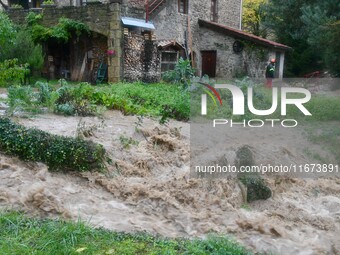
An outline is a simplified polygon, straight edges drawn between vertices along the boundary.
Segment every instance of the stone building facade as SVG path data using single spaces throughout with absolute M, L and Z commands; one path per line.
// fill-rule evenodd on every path
M 89 38 L 85 39 L 90 41 L 90 45 L 98 45 L 91 53 L 97 55 L 97 62 L 90 64 L 90 68 L 97 67 L 99 58 L 104 59 L 108 67 L 108 81 L 115 82 L 123 79 L 131 81 L 136 80 L 155 81 L 160 79 L 162 72 L 172 68 L 180 56 L 190 58 L 198 76 L 206 75 L 219 78 L 229 78 L 241 75 L 247 75 L 251 77 L 263 77 L 266 64 L 270 58 L 274 57 L 278 59 L 278 77 L 282 77 L 284 62 L 284 52 L 290 48 L 249 34 L 240 30 L 242 0 L 149 0 L 147 6 L 145 0 L 103 0 L 97 4 L 86 0 L 54 0 L 58 4 L 57 8 L 35 8 L 30 10 L 44 13 L 43 23 L 49 26 L 53 26 L 62 17 L 78 20 L 88 25 L 92 34 Z M 24 22 L 24 15 L 9 11 L 10 17 L 18 23 Z M 79 57 L 78 66 L 84 65 L 83 57 Z M 106 56 L 106 51 L 114 52 L 114 55 Z M 72 76 L 75 79 L 80 76 Z M 81 51 L 80 56 L 85 53 Z M 28 9 L 23 11 L 28 13 Z
M 228 78 L 240 75 L 247 75 L 253 77 L 264 77 L 264 70 L 270 58 L 276 57 L 280 66 L 277 77 L 282 77 L 283 71 L 284 53 L 290 47 L 276 47 L 275 43 L 261 44 L 261 38 L 255 38 L 251 35 L 245 36 L 244 31 L 240 37 L 237 33 L 231 34 L 227 34 L 208 27 L 203 27 L 199 25 L 199 20 L 207 21 L 222 25 L 232 29 L 238 30 L 241 26 L 241 0 L 210 0 L 206 1 L 194 0 L 183 1 L 181 0 L 167 0 L 163 5 L 161 10 L 154 15 L 150 17 L 155 27 L 155 34 L 157 39 L 166 40 L 174 40 L 186 48 L 191 59 L 199 77 L 205 74 L 213 77 Z M 235 52 L 234 45 L 236 41 L 248 46 L 241 52 Z M 214 62 L 206 64 L 206 66 L 213 66 L 212 70 L 206 70 L 204 64 L 208 58 L 213 58 Z M 185 11 L 180 10 L 180 5 L 181 1 L 187 3 L 187 7 Z
M 109 82 L 117 82 L 121 80 L 123 74 L 121 69 L 122 63 L 122 43 L 121 4 L 121 0 L 110 0 L 109 4 L 91 4 L 84 6 L 64 6 L 41 8 L 35 8 L 27 10 L 15 11 L 9 9 L 7 12 L 10 18 L 17 24 L 24 24 L 25 18 L 29 12 L 42 13 L 42 19 L 41 24 L 48 27 L 52 27 L 58 23 L 59 19 L 63 17 L 79 21 L 87 25 L 90 31 L 90 35 L 84 35 L 79 38 L 72 38 L 66 45 L 52 44 L 48 44 L 44 45 L 46 58 L 45 69 L 52 67 L 56 70 L 55 77 L 60 78 L 64 75 L 62 68 L 66 69 L 64 71 L 69 72 L 69 78 L 73 80 L 80 80 L 93 81 L 94 77 L 89 77 L 89 73 L 97 71 L 101 62 L 108 66 L 107 71 L 107 77 Z M 108 50 L 114 51 L 114 56 L 108 56 Z M 48 74 L 48 70 L 42 71 Z M 65 57 L 66 53 L 69 56 Z M 47 59 L 50 55 L 50 60 Z

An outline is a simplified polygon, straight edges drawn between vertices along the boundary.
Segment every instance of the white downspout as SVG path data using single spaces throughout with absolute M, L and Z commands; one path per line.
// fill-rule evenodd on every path
M 242 30 L 242 19 L 243 5 L 243 0 L 241 0 L 240 5 L 240 16 L 239 29 Z

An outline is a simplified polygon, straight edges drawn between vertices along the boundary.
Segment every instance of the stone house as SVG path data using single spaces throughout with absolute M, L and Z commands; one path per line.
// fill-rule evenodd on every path
M 290 47 L 267 40 L 239 30 L 241 26 L 242 0 L 167 0 L 154 2 L 163 2 L 150 17 L 155 27 L 155 34 L 157 39 L 162 40 L 172 40 L 186 48 L 190 59 L 197 71 L 197 75 L 201 76 L 205 74 L 210 77 L 227 78 L 233 77 L 239 75 L 247 75 L 251 77 L 259 78 L 264 77 L 265 68 L 270 58 L 277 58 L 277 77 L 282 78 L 283 74 L 284 60 L 284 54 Z
M 27 13 L 31 11 L 43 13 L 43 23 L 48 26 L 54 26 L 60 17 L 65 17 L 84 22 L 90 29 L 92 34 L 83 36 L 78 40 L 73 39 L 66 45 L 46 45 L 47 57 L 46 62 L 48 67 L 55 66 L 55 77 L 65 77 L 74 80 L 87 80 L 92 79 L 101 64 L 107 67 L 107 77 L 109 82 L 116 82 L 120 80 L 134 80 L 157 81 L 161 78 L 161 73 L 173 68 L 179 57 L 190 58 L 199 76 L 208 75 L 209 77 L 226 78 L 242 75 L 247 75 L 253 77 L 263 77 L 266 64 L 270 58 L 276 57 L 279 66 L 277 76 L 282 78 L 284 62 L 284 53 L 291 48 L 241 31 L 241 0 L 133 0 L 106 0 L 102 2 L 95 2 L 87 0 L 55 0 L 57 6 L 53 8 L 47 8 L 41 5 L 42 0 L 9 0 L 9 5 L 17 1 L 25 2 L 30 10 L 22 10 Z M 10 16 L 16 23 L 23 23 L 25 15 L 16 11 L 8 10 Z

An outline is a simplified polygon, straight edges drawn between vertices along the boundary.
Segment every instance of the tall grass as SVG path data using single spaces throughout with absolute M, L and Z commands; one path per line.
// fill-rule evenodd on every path
M 220 255 L 250 255 L 252 253 L 233 241 L 224 237 L 216 236 L 210 236 L 206 240 L 166 239 L 152 236 L 144 233 L 132 234 L 120 233 L 114 232 L 100 228 L 92 228 L 80 221 L 75 223 L 58 220 L 44 220 L 28 218 L 22 214 L 13 212 L 0 212 L 0 253 L 3 254 L 61 255 L 92 254 L 104 254 L 131 255 L 140 254 L 147 255 L 166 254 L 173 255 L 177 254 L 198 255 L 207 255 L 211 254 Z

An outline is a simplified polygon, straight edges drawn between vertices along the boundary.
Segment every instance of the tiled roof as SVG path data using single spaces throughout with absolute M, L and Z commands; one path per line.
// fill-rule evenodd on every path
M 233 28 L 220 24 L 200 19 L 199 18 L 198 24 L 199 22 L 200 27 L 205 27 L 233 37 L 235 38 L 242 39 L 254 42 L 254 43 L 268 47 L 283 50 L 291 50 L 292 48 L 286 45 L 281 44 L 252 34 Z

